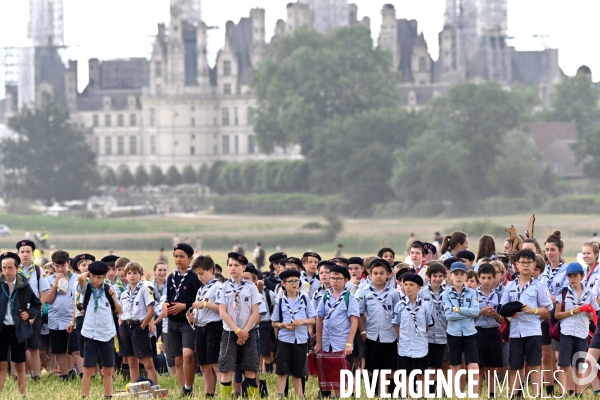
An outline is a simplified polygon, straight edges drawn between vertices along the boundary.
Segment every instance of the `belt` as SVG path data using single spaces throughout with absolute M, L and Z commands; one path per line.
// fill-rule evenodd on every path
M 123 321 L 130 325 L 141 325 L 142 321 L 129 320 L 125 320 L 127 321 Z

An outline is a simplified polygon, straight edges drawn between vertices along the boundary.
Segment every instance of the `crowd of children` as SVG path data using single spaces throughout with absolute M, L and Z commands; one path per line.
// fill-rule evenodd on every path
M 19 241 L 14 252 L 1 253 L 0 308 L 4 323 L 0 327 L 0 391 L 10 369 L 17 378 L 20 394 L 26 394 L 27 374 L 39 381 L 42 368 L 56 368 L 62 380 L 82 378 L 82 396 L 89 396 L 92 375 L 102 373 L 105 398 L 111 398 L 114 368 L 127 369 L 132 382 L 144 379 L 158 385 L 157 347 L 161 347 L 167 367 L 176 377 L 183 396 L 193 395 L 195 377 L 200 368 L 206 397 L 230 398 L 234 394 L 257 398 L 269 392 L 260 374 L 274 372 L 277 376 L 276 394 L 283 398 L 292 389 L 297 396 L 304 396 L 310 366 L 317 370 L 321 398 L 339 394 L 341 369 L 404 370 L 407 377 L 415 370 L 454 371 L 466 369 L 479 371 L 478 392 L 494 397 L 494 385 L 483 386 L 488 373 L 508 374 L 513 396 L 523 395 L 524 385 L 531 384 L 528 394 L 582 394 L 585 387 L 578 379 L 584 374 L 582 353 L 600 359 L 600 330 L 596 329 L 600 292 L 599 243 L 586 241 L 582 249 L 585 265 L 563 262 L 564 246 L 558 231 L 549 236 L 542 247 L 535 239 L 527 239 L 517 253 L 505 244 L 504 253 L 496 253 L 494 241 L 488 234 L 480 239 L 478 257 L 468 250 L 468 236 L 462 232 L 453 232 L 438 245 L 412 240 L 405 262 L 398 261 L 392 248 L 382 248 L 376 256 L 324 259 L 310 251 L 297 258 L 280 251 L 269 256 L 269 272 L 258 271 L 241 253 L 228 253 L 226 279 L 220 266 L 209 256 L 196 256 L 190 244 L 178 243 L 173 248 L 174 271 L 169 275 L 164 260 L 153 265 L 154 280 L 144 280 L 144 268 L 139 263 L 112 254 L 97 261 L 90 253 L 72 257 L 62 249 L 52 253 L 52 261 L 41 269 L 30 261 L 36 245 L 28 240 Z M 600 382 L 596 378 L 592 383 L 595 394 L 600 394 Z M 455 390 L 464 388 L 465 381 L 456 384 Z M 393 380 L 387 391 L 394 392 Z M 141 378 L 140 363 L 146 372 Z

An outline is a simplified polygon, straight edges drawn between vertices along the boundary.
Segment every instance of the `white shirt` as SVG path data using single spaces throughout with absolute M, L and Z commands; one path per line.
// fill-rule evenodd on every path
M 111 307 L 108 298 L 109 294 L 104 292 L 104 287 L 102 287 L 102 293 L 98 300 L 98 306 L 96 309 L 96 303 L 94 299 L 94 293 L 92 293 L 86 310 L 82 328 L 81 335 L 87 338 L 103 342 L 109 342 L 116 334 L 116 330 Z M 87 284 L 81 292 L 83 297 L 87 288 Z M 93 290 L 98 294 L 97 288 Z
M 145 285 L 143 281 L 139 281 L 135 289 L 132 292 L 130 285 L 127 286 L 125 291 L 121 294 L 120 302 L 122 309 L 121 320 L 126 321 L 132 320 L 135 321 L 143 321 L 146 316 L 148 306 L 156 304 L 149 288 Z

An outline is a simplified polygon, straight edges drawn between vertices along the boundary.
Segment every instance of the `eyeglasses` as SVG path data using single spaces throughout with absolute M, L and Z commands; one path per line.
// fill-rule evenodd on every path
M 283 282 L 293 285 L 298 284 L 299 284 L 300 281 L 296 279 L 297 280 L 289 280 Z
M 535 264 L 535 262 L 531 261 L 524 262 L 518 261 L 519 265 L 527 266 Z
M 340 277 L 332 277 L 331 276 L 330 281 L 336 282 L 344 280 L 346 278 Z

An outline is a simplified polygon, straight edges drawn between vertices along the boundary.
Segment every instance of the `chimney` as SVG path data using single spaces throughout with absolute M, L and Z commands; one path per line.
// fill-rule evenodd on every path
M 265 43 L 265 10 L 261 8 L 253 8 L 250 12 L 250 16 L 252 20 L 253 32 L 253 44 L 261 44 Z
M 89 67 L 89 85 L 90 89 L 92 89 L 96 90 L 100 88 L 100 81 L 99 60 L 96 58 L 91 58 L 93 59 L 89 59 L 88 63 Z

